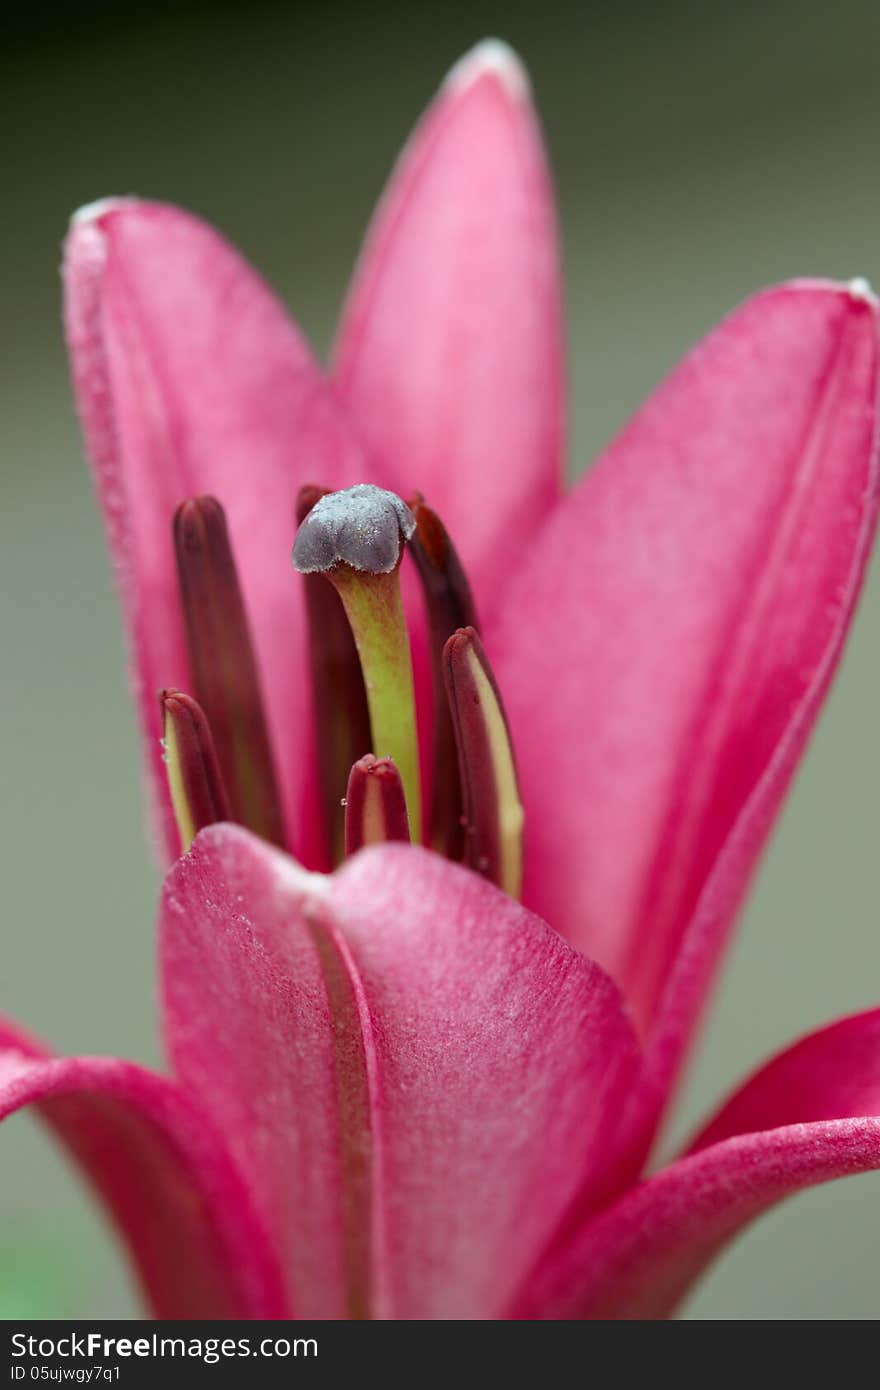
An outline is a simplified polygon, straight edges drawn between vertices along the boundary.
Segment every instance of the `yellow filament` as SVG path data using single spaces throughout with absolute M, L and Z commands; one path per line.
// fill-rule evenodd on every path
M 197 829 L 186 794 L 182 771 L 177 737 L 173 719 L 166 714 L 164 722 L 164 739 L 166 771 L 173 810 L 181 842 L 181 852 L 187 852 L 196 834 Z
M 522 845 L 523 841 L 524 811 L 521 803 L 513 754 L 505 720 L 493 688 L 472 646 L 468 651 L 467 658 L 485 720 L 496 787 L 499 840 L 501 852 L 501 881 L 499 886 L 512 897 L 518 899 L 521 894 L 523 865 Z

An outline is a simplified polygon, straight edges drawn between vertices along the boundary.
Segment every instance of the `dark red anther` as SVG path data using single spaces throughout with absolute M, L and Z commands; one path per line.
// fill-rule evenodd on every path
M 430 629 L 434 701 L 432 796 L 429 819 L 429 842 L 436 851 L 450 858 L 461 859 L 463 850 L 462 795 L 454 732 L 446 696 L 443 668 L 443 650 L 448 639 L 458 628 L 477 627 L 475 606 L 466 575 L 445 527 L 435 512 L 417 494 L 408 502 L 416 521 L 416 529 L 408 544 L 418 571 L 424 594 Z
M 392 841 L 410 842 L 410 830 L 403 784 L 396 766 L 390 758 L 377 758 L 369 753 L 352 766 L 347 786 L 345 810 L 345 854 L 350 855 L 367 845 Z
M 180 835 L 182 852 L 186 852 L 196 834 L 210 824 L 230 819 L 229 803 L 208 721 L 198 703 L 182 691 L 168 689 L 159 695 L 169 788 L 176 821 Z
M 339 864 L 345 852 L 345 815 L 342 803 L 351 767 L 364 751 L 371 746 L 371 732 L 367 700 L 357 649 L 343 605 L 333 585 L 322 574 L 303 575 L 310 643 L 310 660 L 317 736 L 319 778 L 328 864 Z M 327 494 L 328 489 L 307 485 L 301 489 L 297 500 L 296 521 L 299 526 L 319 499 Z
M 284 845 L 282 814 L 254 652 L 223 510 L 219 502 L 208 496 L 183 501 L 175 513 L 173 529 L 179 582 L 192 676 L 196 695 L 210 724 L 233 818 L 273 843 Z
M 499 691 L 480 638 L 470 626 L 455 633 L 445 645 L 443 659 L 445 679 L 455 736 L 462 784 L 465 836 L 464 861 L 516 898 L 520 897 L 523 855 L 523 815 L 510 736 Z

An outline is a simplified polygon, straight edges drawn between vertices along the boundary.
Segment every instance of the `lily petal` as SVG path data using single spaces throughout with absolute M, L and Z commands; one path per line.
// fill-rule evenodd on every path
M 638 1072 L 640 1056 L 617 989 L 598 967 L 570 949 L 558 934 L 480 877 L 423 850 L 393 845 L 356 856 L 334 877 L 333 911 L 362 980 L 375 1048 L 374 1117 L 378 1139 L 377 1204 L 383 1224 L 389 1268 L 384 1315 L 399 1318 L 496 1318 L 554 1227 L 587 1189 L 595 1196 L 627 1181 L 630 1155 L 620 1152 L 617 1135 L 621 1108 Z
M 167 877 L 163 898 L 160 945 L 166 1042 L 176 1074 L 203 1099 L 255 1192 L 266 1225 L 277 1234 L 294 1317 L 342 1318 L 363 1315 L 368 1207 L 362 1174 L 363 1156 L 369 1152 L 369 1127 L 365 1119 L 364 1050 L 352 984 L 321 913 L 331 880 L 308 872 L 249 833 L 227 824 L 205 829 Z M 339 1129 L 342 1104 L 350 1137 L 346 1149 Z M 342 1199 L 343 1168 L 347 1166 L 346 1205 Z
M 196 1103 L 172 1082 L 130 1063 L 103 1057 L 52 1058 L 21 1031 L 2 1020 L 0 1024 L 0 1119 L 31 1104 L 69 1151 L 100 1194 L 126 1242 L 150 1307 L 157 1318 L 275 1318 L 287 1316 L 275 1253 L 255 1215 L 242 1179 Z
M 477 876 L 413 846 L 389 845 L 361 851 L 329 880 L 309 874 L 238 827 L 216 826 L 204 831 L 168 877 L 163 924 L 163 970 L 171 1049 L 180 1075 L 212 1100 L 213 1116 L 260 1194 L 261 1210 L 284 1244 L 296 1316 L 496 1317 L 585 1186 L 607 1186 L 627 1167 L 613 1140 L 620 1110 L 640 1060 L 616 987 L 545 925 Z
M 486 605 L 521 547 L 559 495 L 562 468 L 564 377 L 559 265 L 552 190 L 526 75 L 515 55 L 500 42 L 480 44 L 454 68 L 405 149 L 375 216 L 345 309 L 336 352 L 335 381 L 374 458 L 383 484 L 408 497 L 417 488 L 440 514 L 464 560 L 481 606 Z
M 67 241 L 64 268 L 66 326 L 78 407 L 105 518 L 128 627 L 133 679 L 163 847 L 172 858 L 178 849 L 162 767 L 157 692 L 162 687 L 190 688 L 171 537 L 173 509 L 186 497 L 215 494 L 226 510 L 258 658 L 281 785 L 285 789 L 288 830 L 301 853 L 311 853 L 309 820 L 297 800 L 310 742 L 310 699 L 301 651 L 304 619 L 300 589 L 290 572 L 289 552 L 295 530 L 294 505 L 299 486 L 315 477 L 335 488 L 358 480 L 363 468 L 307 347 L 268 288 L 220 236 L 196 218 L 171 207 L 126 198 L 93 205 L 76 216 Z
M 834 1022 L 810 1034 L 778 1054 L 749 1077 L 721 1107 L 689 1147 L 692 1153 L 733 1136 L 790 1125 L 860 1116 L 880 1115 L 880 1009 L 873 1009 Z
M 750 1222 L 775 1203 L 807 1186 L 880 1167 L 880 1009 L 835 1023 L 803 1039 L 767 1064 L 732 1097 L 698 1139 L 694 1151 L 631 1191 L 584 1230 L 563 1255 L 548 1263 L 531 1286 L 529 1305 L 520 1307 L 520 1317 L 658 1318 L 668 1316 L 720 1250 Z
M 644 1033 L 652 1026 L 687 924 L 715 876 L 715 892 L 689 936 L 690 964 L 666 999 L 663 1026 L 682 1047 L 725 935 L 833 673 L 858 593 L 877 511 L 877 303 L 860 288 L 800 281 L 755 296 L 703 341 L 655 394 L 551 520 L 506 596 L 504 610 L 486 640 L 505 697 L 520 769 L 527 830 L 525 900 L 607 968 L 622 986 Z

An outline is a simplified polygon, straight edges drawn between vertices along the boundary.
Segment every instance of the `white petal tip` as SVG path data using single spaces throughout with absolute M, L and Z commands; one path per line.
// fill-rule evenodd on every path
M 851 297 L 865 301 L 875 307 L 878 302 L 877 296 L 873 290 L 871 285 L 867 278 L 859 276 L 853 278 L 848 282 L 846 287 Z
M 70 220 L 71 228 L 88 225 L 97 221 L 106 214 L 137 203 L 138 199 L 133 195 L 126 196 L 113 196 L 99 199 L 84 205 L 73 213 Z
M 876 312 L 880 306 L 880 301 L 867 278 L 859 276 L 847 280 L 824 277 L 798 277 L 782 284 L 778 289 L 810 293 L 831 294 L 837 297 L 847 296 L 852 300 L 866 304 Z
M 447 92 L 456 93 L 463 91 L 484 75 L 494 75 L 516 99 L 527 99 L 532 91 L 526 69 L 513 49 L 504 40 L 489 38 L 478 43 L 455 64 L 446 77 L 444 88 Z

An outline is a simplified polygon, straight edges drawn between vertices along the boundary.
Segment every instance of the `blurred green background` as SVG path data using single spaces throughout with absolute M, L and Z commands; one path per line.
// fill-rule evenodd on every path
M 71 209 L 104 194 L 133 192 L 184 203 L 221 226 L 271 279 L 323 353 L 361 234 L 394 155 L 447 66 L 487 32 L 510 40 L 529 62 L 557 176 L 565 244 L 573 399 L 574 469 L 582 467 L 686 347 L 753 287 L 798 274 L 880 277 L 880 185 L 876 165 L 880 96 L 876 75 L 880 12 L 874 2 L 664 3 L 496 4 L 250 4 L 32 6 L 18 13 L 0 59 L 0 100 L 8 145 L 4 183 L 2 489 L 3 799 L 3 1007 L 63 1048 L 157 1059 L 153 1010 L 153 918 L 156 883 L 144 841 L 138 766 L 115 602 L 71 404 L 59 329 L 58 248 Z M 682 1135 L 719 1094 L 772 1049 L 831 1017 L 877 1003 L 880 967 L 876 881 L 879 835 L 880 576 L 875 565 L 845 665 L 743 920 L 674 1129 Z M 690 1318 L 876 1318 L 878 1310 L 877 1176 L 828 1186 L 796 1199 L 754 1227 L 713 1270 L 688 1308 Z M 99 1219 L 42 1134 L 20 1117 L 4 1126 L 0 1199 L 0 1316 L 130 1315 L 135 1307 L 123 1270 Z

